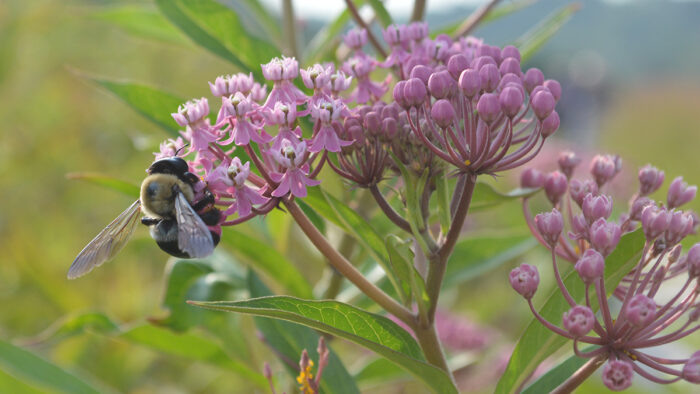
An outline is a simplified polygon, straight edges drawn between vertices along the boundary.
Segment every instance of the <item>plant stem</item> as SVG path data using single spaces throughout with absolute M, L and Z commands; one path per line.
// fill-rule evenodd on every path
M 457 30 L 453 35 L 453 38 L 458 38 L 466 35 L 470 33 L 488 13 L 500 0 L 492 0 L 480 8 L 473 13 L 461 24 Z
M 431 322 L 427 327 L 417 326 L 414 330 L 417 339 L 422 349 L 427 361 L 431 364 L 445 371 L 456 386 L 454 377 L 448 367 L 444 353 L 436 332 L 435 325 Z
M 357 9 L 352 0 L 345 0 L 346 4 L 355 21 L 359 26 L 367 31 L 368 38 L 370 42 L 382 57 L 386 58 L 387 54 L 381 45 L 372 32 L 370 28 L 360 15 Z
M 563 383 L 551 392 L 553 394 L 566 394 L 572 392 L 602 365 L 607 357 L 607 354 L 600 354 L 587 362 Z
M 318 230 L 294 201 L 292 200 L 283 199 L 282 201 L 296 222 L 309 239 L 316 247 L 328 260 L 330 264 L 344 276 L 354 284 L 365 294 L 376 302 L 387 311 L 408 325 L 412 328 L 416 326 L 416 322 L 414 314 L 364 277 L 343 255 L 338 252 Z
M 477 176 L 474 174 L 467 174 L 466 181 L 449 230 L 442 245 L 435 255 L 430 256 L 431 263 L 426 285 L 426 289 L 431 303 L 429 314 L 430 322 L 434 321 L 434 317 L 437 304 L 442 283 L 446 269 L 448 260 L 458 239 L 465 221 L 475 186 Z
M 294 11 L 293 7 L 292 0 L 282 0 L 283 6 L 284 31 L 288 41 L 287 45 L 290 52 L 291 56 L 296 57 L 299 61 L 298 55 L 299 55 L 298 51 L 295 21 Z
M 376 184 L 369 186 L 369 189 L 377 204 L 381 209 L 386 216 L 397 226 L 406 232 L 411 233 L 411 228 L 409 223 L 394 210 L 391 206 L 386 200 L 379 190 Z
M 335 299 L 340 291 L 343 277 L 334 267 L 330 267 L 332 272 L 329 281 L 328 286 L 324 292 L 323 297 L 326 299 Z M 338 252 L 349 260 L 356 244 L 356 242 L 354 238 L 347 234 L 343 234 L 338 247 Z
M 415 0 L 411 18 L 411 21 L 419 21 L 423 20 L 425 12 L 426 4 L 426 0 Z

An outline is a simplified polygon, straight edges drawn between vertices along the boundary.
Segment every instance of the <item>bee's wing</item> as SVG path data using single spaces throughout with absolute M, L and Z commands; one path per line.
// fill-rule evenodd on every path
M 186 253 L 191 257 L 196 258 L 200 258 L 205 257 L 212 253 L 214 248 L 214 243 L 209 229 L 192 207 L 182 193 L 178 192 L 175 202 L 177 226 L 178 226 L 178 245 L 179 249 Z
M 68 279 L 75 279 L 88 273 L 95 267 L 99 266 L 113 257 L 127 242 L 131 237 L 139 216 L 140 206 L 140 201 L 138 200 L 132 204 L 107 226 L 81 251 L 73 262 L 68 273 Z

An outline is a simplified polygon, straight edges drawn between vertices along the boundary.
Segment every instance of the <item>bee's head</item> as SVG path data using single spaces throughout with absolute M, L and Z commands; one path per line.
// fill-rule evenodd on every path
M 180 177 L 189 171 L 189 167 L 187 163 L 184 159 L 175 156 L 175 157 L 164 158 L 156 161 L 148 168 L 147 172 L 150 176 L 150 174 L 172 174 Z

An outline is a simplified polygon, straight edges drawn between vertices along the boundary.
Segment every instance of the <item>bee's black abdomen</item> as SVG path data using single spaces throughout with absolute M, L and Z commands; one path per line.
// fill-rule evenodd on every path
M 214 226 L 218 224 L 221 218 L 221 212 L 218 208 L 214 208 L 202 213 L 198 213 L 198 214 L 204 223 L 209 226 Z
M 220 236 L 219 234 L 212 231 L 210 232 L 211 234 L 214 246 L 217 246 L 220 240 Z

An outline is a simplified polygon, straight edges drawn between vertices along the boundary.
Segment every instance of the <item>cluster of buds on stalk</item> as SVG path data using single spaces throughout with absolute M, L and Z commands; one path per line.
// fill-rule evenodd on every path
M 205 97 L 184 103 L 172 117 L 184 130 L 181 138 L 163 143 L 157 158 L 177 155 L 189 158 L 190 170 L 207 183 L 223 213 L 220 225 L 234 225 L 271 211 L 283 199 L 304 198 L 308 188 L 319 184 L 318 175 L 325 164 L 356 186 L 370 188 L 385 179 L 387 170 L 397 172 L 402 166 L 418 174 L 427 172 L 432 175 L 450 167 L 456 173 L 469 175 L 492 174 L 524 165 L 538 153 L 544 141 L 558 128 L 559 118 L 554 108 L 561 95 L 561 86 L 555 80 L 546 80 L 539 69 L 521 70 L 519 51 L 514 47 L 497 48 L 472 37 L 453 40 L 444 35 L 429 39 L 427 24 L 418 22 L 407 25 L 391 25 L 382 34 L 392 50 L 387 59 L 380 61 L 364 51 L 369 32 L 355 28 L 344 35 L 344 42 L 353 52 L 337 69 L 332 63 L 316 64 L 302 70 L 294 58 L 276 58 L 262 66 L 262 74 L 272 89 L 257 82 L 250 73 L 221 76 L 209 83 L 212 95 L 221 100 L 215 122 L 209 119 L 209 102 Z M 387 68 L 391 73 L 384 80 L 373 80 L 376 68 Z M 300 75 L 307 92 L 298 88 L 294 82 Z M 314 125 L 305 138 L 301 125 Z M 394 78 L 393 96 L 388 93 Z
M 648 165 L 638 170 L 639 188 L 630 201 L 628 210 L 616 220 L 612 219 L 613 199 L 604 193 L 609 183 L 622 168 L 619 156 L 597 155 L 590 164 L 590 179 L 576 179 L 571 176 L 580 161 L 573 153 L 565 152 L 559 157 L 559 171 L 544 174 L 535 169 L 528 169 L 521 174 L 521 186 L 526 187 L 542 187 L 552 207 L 552 211 L 531 216 L 527 197 L 522 202 L 527 222 L 534 236 L 551 251 L 552 267 L 558 287 L 570 308 L 562 317 L 561 327 L 548 321 L 537 312 L 531 301 L 540 281 L 537 268 L 526 263 L 510 272 L 510 282 L 513 288 L 528 301 L 533 314 L 546 327 L 561 336 L 572 339 L 575 354 L 601 363 L 607 360 L 602 372 L 603 383 L 610 389 L 618 391 L 629 387 L 635 374 L 657 383 L 671 383 L 682 379 L 700 385 L 700 351 L 685 358 L 665 358 L 652 354 L 647 349 L 675 342 L 699 330 L 700 304 L 697 300 L 700 289 L 700 243 L 694 245 L 684 255 L 680 242 L 698 229 L 698 216 L 693 212 L 679 208 L 694 199 L 697 187 L 687 185 L 680 176 L 671 182 L 665 203 L 652 200 L 649 196 L 663 186 L 664 172 Z M 622 303 L 615 317 L 614 307 L 610 305 L 605 280 L 606 259 L 615 251 L 622 235 L 634 231 L 643 231 L 645 243 L 639 260 L 611 293 Z M 557 260 L 571 263 L 585 287 L 585 300 L 575 300 L 561 278 Z M 581 350 L 580 344 L 592 345 L 593 349 Z M 598 301 L 592 302 L 593 291 Z
M 329 357 L 330 353 L 325 341 L 325 337 L 320 337 L 318 342 L 317 351 L 319 357 L 317 371 L 315 375 L 313 373 L 314 362 L 310 358 L 306 349 L 303 350 L 298 365 L 291 365 L 291 367 L 299 370 L 299 374 L 296 379 L 299 386 L 299 392 L 302 394 L 320 394 L 320 383 L 323 372 L 329 361 Z M 276 390 L 274 384 L 272 370 L 269 364 L 266 361 L 263 368 L 263 373 L 268 381 L 270 388 L 272 394 L 276 394 Z

